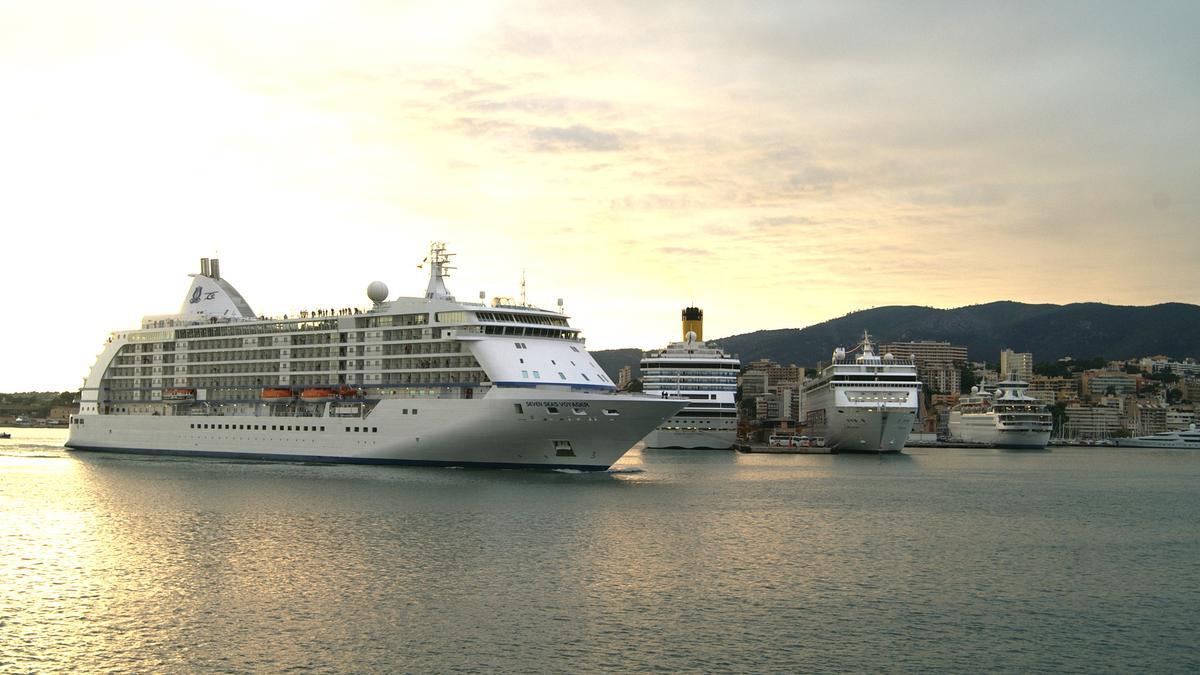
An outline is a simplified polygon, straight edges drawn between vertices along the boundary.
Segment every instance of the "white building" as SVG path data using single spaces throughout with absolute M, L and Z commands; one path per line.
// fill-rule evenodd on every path
M 1032 353 L 1027 352 L 1017 353 L 1010 349 L 1003 349 L 1000 354 L 1000 374 L 1003 379 L 1015 375 L 1015 379 L 1030 383 L 1033 376 L 1033 360 Z

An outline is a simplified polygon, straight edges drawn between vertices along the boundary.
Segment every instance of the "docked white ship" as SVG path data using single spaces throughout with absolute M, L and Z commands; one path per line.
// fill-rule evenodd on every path
M 981 387 L 973 387 L 971 393 L 962 397 L 959 403 L 950 413 L 948 424 L 949 433 L 952 438 L 966 442 L 983 443 L 993 447 L 1017 449 L 1044 449 L 1048 444 L 1052 429 L 1052 417 L 1043 402 L 1027 393 L 1029 384 L 1012 378 L 996 384 L 994 390 L 990 391 Z
M 682 312 L 682 341 L 670 343 L 665 349 L 646 352 L 640 363 L 644 393 L 668 399 L 686 400 L 686 407 L 663 423 L 644 438 L 648 448 L 729 449 L 735 444 L 737 433 L 737 414 L 735 398 L 740 361 L 717 347 L 703 342 L 703 311 L 695 307 L 687 307 Z
M 1194 423 L 1187 430 L 1161 432 L 1145 436 L 1116 439 L 1116 444 L 1120 447 L 1176 448 L 1200 449 L 1200 432 Z
M 367 290 L 373 306 L 368 309 L 312 310 L 293 317 L 260 318 L 220 273 L 218 260 L 203 259 L 178 314 L 145 317 L 140 328 L 113 333 L 85 381 L 79 413 L 71 417 L 68 447 L 79 450 L 339 462 L 554 468 L 606 470 L 647 433 L 685 406 L 681 400 L 620 393 L 587 351 L 579 333 L 562 313 L 499 300 L 490 305 L 456 301 L 444 285 L 449 259 L 443 244 L 435 244 L 429 258 L 430 280 L 424 297 L 387 300 L 387 287 L 376 281 Z
M 859 352 L 853 356 L 840 346 L 834 351 L 831 363 L 815 379 L 805 383 L 802 404 L 802 415 L 808 435 L 824 436 L 826 446 L 836 452 L 897 452 L 902 450 L 911 430 L 918 411 L 921 386 L 914 363 L 909 358 L 896 358 L 892 354 L 876 355 L 869 335 L 865 333 L 862 340 L 852 351 Z

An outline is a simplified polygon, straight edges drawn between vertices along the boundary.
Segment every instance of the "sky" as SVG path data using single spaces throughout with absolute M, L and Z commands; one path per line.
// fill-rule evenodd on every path
M 446 282 L 460 299 L 518 295 L 524 274 L 529 302 L 552 308 L 559 297 L 593 349 L 660 346 L 679 337 L 679 311 L 692 303 L 705 309 L 705 337 L 810 325 L 857 310 L 893 304 L 953 307 L 1005 299 L 1029 302 L 1200 303 L 1200 4 L 1193 2 L 637 2 L 571 3 L 477 2 L 0 2 L 0 217 L 4 240 L 0 293 L 10 324 L 0 331 L 0 391 L 77 389 L 110 331 L 137 326 L 143 315 L 177 312 L 200 257 L 220 257 L 222 273 L 261 315 L 367 304 L 365 286 L 378 278 L 396 295 L 421 295 L 426 273 L 417 267 L 432 241 L 446 241 L 459 266 Z

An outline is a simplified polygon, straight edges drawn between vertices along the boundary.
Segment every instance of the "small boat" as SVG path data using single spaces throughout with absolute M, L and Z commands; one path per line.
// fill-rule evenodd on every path
M 291 403 L 294 399 L 294 395 L 290 388 L 263 388 L 261 398 L 264 402 L 271 403 Z
M 360 396 L 361 392 L 357 389 L 348 385 L 341 385 L 336 392 L 339 397 L 346 398 L 352 398 Z
M 11 439 L 11 434 L 7 432 L 0 432 L 0 439 Z
M 310 403 L 326 402 L 335 399 L 335 391 L 325 388 L 309 388 L 302 391 L 300 397 L 303 402 Z
M 195 399 L 195 389 L 191 388 L 167 388 L 163 390 L 163 400 L 168 401 L 189 401 Z

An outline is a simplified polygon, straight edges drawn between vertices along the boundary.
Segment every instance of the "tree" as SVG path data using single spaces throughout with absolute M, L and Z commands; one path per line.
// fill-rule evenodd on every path
M 756 399 L 753 397 L 747 397 L 738 402 L 738 408 L 740 417 L 744 420 L 752 420 L 756 418 L 757 412 Z
M 973 387 L 978 383 L 973 370 L 969 364 L 963 364 L 960 368 L 960 393 L 969 393 Z
M 1067 404 L 1060 401 L 1048 406 L 1052 417 L 1052 433 L 1058 437 L 1062 435 L 1069 417 L 1066 412 Z
M 1042 362 L 1033 365 L 1033 374 L 1049 377 L 1070 377 L 1071 373 L 1070 369 L 1065 363 L 1056 361 L 1054 362 Z

